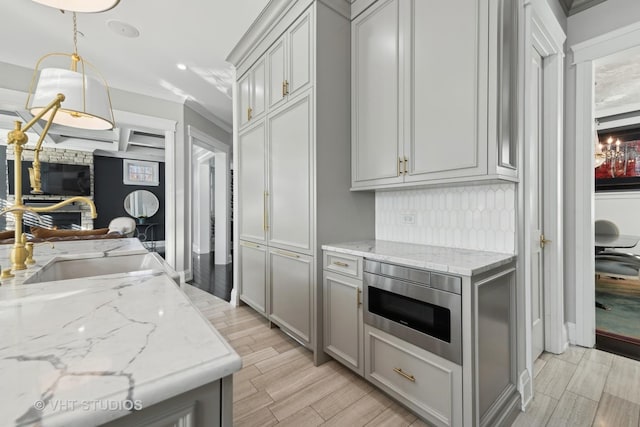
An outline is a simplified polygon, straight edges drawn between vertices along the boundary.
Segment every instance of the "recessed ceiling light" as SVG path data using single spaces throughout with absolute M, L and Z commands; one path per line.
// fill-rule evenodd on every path
M 178 69 L 183 70 L 183 71 L 187 69 L 187 66 L 185 64 L 179 63 L 178 62 L 177 67 Z
M 108 28 L 114 32 L 125 37 L 134 38 L 139 36 L 139 30 L 131 25 L 124 22 L 113 20 L 109 20 L 107 23 Z
M 82 0 L 32 0 L 35 2 L 54 8 L 69 11 L 86 13 L 101 12 L 111 9 L 119 3 L 119 0 L 94 0 L 90 1 Z

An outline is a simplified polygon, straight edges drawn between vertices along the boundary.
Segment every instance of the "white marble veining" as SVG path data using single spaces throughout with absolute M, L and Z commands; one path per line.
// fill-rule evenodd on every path
M 132 408 L 145 408 L 169 398 L 232 374 L 241 367 L 241 359 L 196 308 L 171 278 L 165 274 L 148 270 L 52 282 L 21 284 L 22 280 L 54 257 L 63 256 L 78 258 L 141 252 L 138 239 L 119 239 L 110 241 L 55 242 L 55 247 L 41 246 L 35 255 L 40 257 L 38 265 L 0 287 L 0 393 L 0 425 L 33 426 L 81 426 L 101 424 L 128 414 Z M 0 248 L 0 259 L 6 260 L 7 250 Z
M 72 259 L 102 257 L 116 255 L 142 254 L 148 252 L 138 238 L 124 238 L 119 239 L 80 240 L 74 241 L 61 241 L 37 243 L 34 249 L 34 257 L 36 264 L 30 266 L 25 270 L 13 272 L 15 277 L 11 279 L 1 279 L 2 286 L 21 284 L 25 280 L 33 275 L 54 258 L 74 258 Z M 12 267 L 9 257 L 12 246 L 10 243 L 5 245 L 0 245 L 0 265 L 3 269 Z
M 481 273 L 515 260 L 515 256 L 502 253 L 490 252 L 435 246 L 380 240 L 369 240 L 365 241 L 335 244 L 323 245 L 321 249 L 365 257 L 370 259 L 417 267 L 441 272 L 445 272 L 469 276 Z
M 502 184 L 486 184 L 376 192 L 376 239 L 450 247 L 515 254 L 516 230 L 516 213 L 515 184 L 506 183 Z

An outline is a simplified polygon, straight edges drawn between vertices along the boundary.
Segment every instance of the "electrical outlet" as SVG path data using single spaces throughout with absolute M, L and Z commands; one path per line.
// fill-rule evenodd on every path
M 408 212 L 409 213 L 402 213 L 401 216 L 401 220 L 402 224 L 409 225 L 415 225 L 416 221 L 416 215 L 417 214 Z

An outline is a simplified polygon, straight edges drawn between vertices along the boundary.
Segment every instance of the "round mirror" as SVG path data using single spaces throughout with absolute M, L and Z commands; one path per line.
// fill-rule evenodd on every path
M 156 195 L 147 190 L 136 190 L 127 195 L 124 202 L 124 207 L 127 213 L 131 216 L 140 219 L 144 219 L 149 218 L 156 214 L 159 208 L 159 201 Z

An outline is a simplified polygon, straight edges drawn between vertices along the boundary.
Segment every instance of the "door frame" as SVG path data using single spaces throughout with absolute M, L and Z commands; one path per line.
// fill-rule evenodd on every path
M 583 143 L 579 141 L 592 141 L 595 130 L 595 120 L 594 103 L 595 99 L 594 72 L 594 61 L 620 51 L 640 45 L 640 22 L 639 22 L 581 42 L 569 47 L 573 54 L 573 61 L 571 65 L 575 68 L 575 112 L 574 137 L 573 141 L 575 150 L 575 198 L 569 208 L 575 212 L 574 229 L 567 247 L 574 255 L 575 262 L 571 271 L 575 285 L 575 331 L 570 337 L 572 343 L 592 348 L 595 344 L 595 284 L 594 273 L 595 269 L 594 228 L 595 213 L 594 208 L 595 190 L 593 160 L 595 145 L 591 143 Z
M 527 101 L 528 83 L 532 75 L 530 60 L 533 48 L 542 55 L 544 76 L 543 101 L 542 160 L 545 170 L 543 182 L 543 216 L 544 232 L 552 241 L 543 252 L 544 272 L 543 278 L 545 335 L 544 350 L 561 354 L 568 346 L 564 315 L 563 218 L 563 131 L 564 53 L 563 46 L 566 36 L 546 0 L 524 0 L 523 43 L 519 60 L 522 65 L 524 76 L 519 86 L 521 114 L 518 120 L 521 124 L 518 137 L 520 142 L 519 164 L 524 165 L 525 152 L 524 145 L 528 130 L 532 125 L 529 120 L 529 108 Z M 523 398 L 523 408 L 531 401 L 533 394 L 532 380 L 533 376 L 531 312 L 532 286 L 530 275 L 532 255 L 529 216 L 526 212 L 527 202 L 532 195 L 528 184 L 533 177 L 527 168 L 522 167 L 522 178 L 518 186 L 518 252 L 524 255 L 520 261 L 519 275 L 524 287 L 524 297 L 520 305 L 524 310 L 524 343 L 519 343 L 520 355 L 519 360 L 524 362 L 525 370 L 520 374 L 519 389 Z
M 198 146 L 216 154 L 216 182 L 226 175 L 224 198 L 224 205 L 226 212 L 224 227 L 219 224 L 216 225 L 217 235 L 225 234 L 226 248 L 224 258 L 227 262 L 225 264 L 231 262 L 231 198 L 230 183 L 231 147 L 224 143 L 190 125 L 187 128 L 189 143 L 189 158 L 187 163 L 189 180 L 188 187 L 188 206 L 193 207 L 193 189 L 194 185 L 193 180 L 193 146 Z M 193 239 L 193 225 L 187 234 L 187 247 L 192 251 Z M 223 228 L 227 233 L 219 233 Z M 216 243 L 216 250 L 220 246 Z

